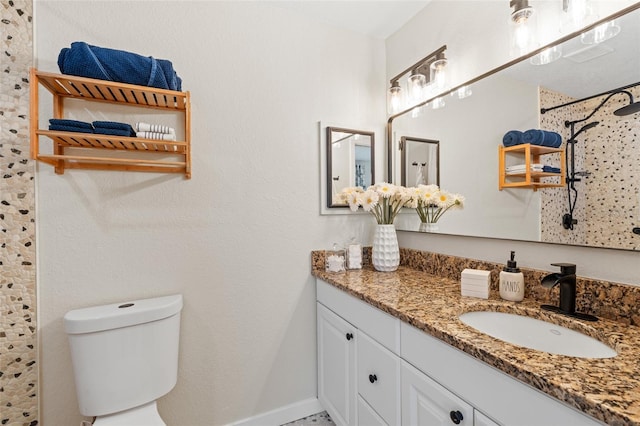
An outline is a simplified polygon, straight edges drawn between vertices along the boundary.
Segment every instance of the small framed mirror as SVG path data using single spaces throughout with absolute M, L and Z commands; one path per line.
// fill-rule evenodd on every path
M 440 186 L 440 175 L 439 166 L 440 162 L 439 149 L 439 141 L 414 137 L 404 136 L 400 138 L 401 162 L 401 185 L 406 187 L 435 184 Z
M 326 127 L 326 164 L 327 168 L 326 179 L 327 208 L 345 208 L 349 206 L 340 200 L 338 195 L 344 188 L 357 186 L 365 189 L 374 183 L 375 175 L 375 163 L 374 159 L 375 139 L 374 132 L 335 127 Z

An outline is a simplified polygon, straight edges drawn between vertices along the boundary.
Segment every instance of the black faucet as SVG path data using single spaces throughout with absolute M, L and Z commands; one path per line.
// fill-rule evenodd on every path
M 559 313 L 565 315 L 589 321 L 598 321 L 595 316 L 583 313 L 576 312 L 575 308 L 576 300 L 576 265 L 568 263 L 553 263 L 550 265 L 560 267 L 560 273 L 553 273 L 546 276 L 542 279 L 541 283 L 543 287 L 551 289 L 559 284 L 559 306 L 547 305 L 541 305 L 542 309 Z

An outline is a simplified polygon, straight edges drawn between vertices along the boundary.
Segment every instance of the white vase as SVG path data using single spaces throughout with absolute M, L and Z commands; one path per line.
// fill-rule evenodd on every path
M 372 251 L 372 264 L 377 271 L 388 272 L 397 270 L 400 260 L 400 256 L 398 242 L 395 228 L 393 224 L 378 224 L 375 228 Z
M 421 222 L 419 229 L 420 232 L 433 232 L 438 231 L 439 228 L 437 222 Z

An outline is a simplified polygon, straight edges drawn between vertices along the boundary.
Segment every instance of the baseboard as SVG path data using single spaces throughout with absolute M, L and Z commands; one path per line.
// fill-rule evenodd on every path
M 319 412 L 325 411 L 317 398 L 311 398 L 306 400 L 301 401 L 264 413 L 245 419 L 232 423 L 228 426 L 279 426 Z

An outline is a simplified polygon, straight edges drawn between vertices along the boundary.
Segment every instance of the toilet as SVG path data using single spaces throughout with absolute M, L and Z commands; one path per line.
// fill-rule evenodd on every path
M 182 295 L 167 296 L 85 308 L 69 311 L 64 317 L 64 327 L 68 336 L 75 380 L 79 409 L 82 415 L 95 418 L 94 426 L 167 426 L 157 411 L 156 400 L 172 390 L 177 381 L 180 317 L 183 304 Z

